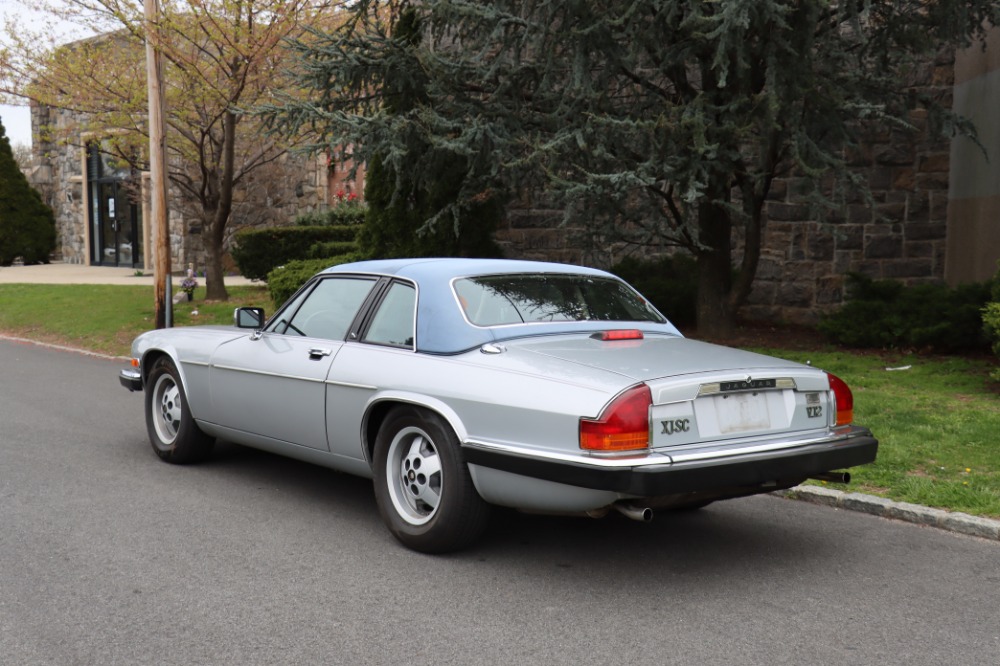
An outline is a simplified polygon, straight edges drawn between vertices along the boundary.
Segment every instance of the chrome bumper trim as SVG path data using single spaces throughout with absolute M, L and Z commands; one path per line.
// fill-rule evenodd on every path
M 666 448 L 644 450 L 633 455 L 620 455 L 608 456 L 583 453 L 565 453 L 541 450 L 516 445 L 468 440 L 462 444 L 464 448 L 503 455 L 549 462 L 557 462 L 608 469 L 667 467 L 677 464 L 703 462 L 708 464 L 727 459 L 772 452 L 782 452 L 817 446 L 826 447 L 844 443 L 854 438 L 872 435 L 868 429 L 857 426 L 847 426 L 831 432 L 826 430 L 808 437 L 756 438 L 735 444 L 731 441 L 710 442 L 701 447 L 671 454 Z
M 119 380 L 121 385 L 131 391 L 142 391 L 143 388 L 141 372 L 139 370 L 130 368 L 121 370 L 119 374 Z

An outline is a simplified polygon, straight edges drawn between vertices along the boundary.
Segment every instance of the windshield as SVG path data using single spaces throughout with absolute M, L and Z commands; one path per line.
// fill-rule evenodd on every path
M 456 280 L 453 286 L 468 320 L 475 325 L 484 327 L 528 323 L 598 320 L 666 323 L 665 319 L 636 292 L 623 283 L 614 279 L 588 276 L 553 274 L 522 274 L 476 277 Z

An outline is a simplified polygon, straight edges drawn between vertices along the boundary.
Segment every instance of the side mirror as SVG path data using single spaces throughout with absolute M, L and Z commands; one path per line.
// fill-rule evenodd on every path
M 234 326 L 243 329 L 259 329 L 263 328 L 265 321 L 265 312 L 262 308 L 248 307 L 241 307 L 234 310 Z

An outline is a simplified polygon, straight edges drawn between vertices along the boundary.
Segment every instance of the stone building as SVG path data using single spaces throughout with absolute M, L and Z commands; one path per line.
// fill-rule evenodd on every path
M 56 214 L 57 233 L 56 259 L 75 264 L 128 267 L 137 270 L 152 270 L 154 252 L 149 221 L 148 173 L 134 171 L 103 150 L 100 142 L 76 129 L 84 124 L 76 113 L 34 104 L 31 109 L 33 144 L 33 163 L 27 176 Z M 363 192 L 365 170 L 359 169 L 356 180 L 349 179 L 350 165 L 326 155 L 312 158 L 290 155 L 254 173 L 243 187 L 234 192 L 233 215 L 227 227 L 226 248 L 237 231 L 248 227 L 290 224 L 299 215 L 335 206 L 338 192 Z M 197 270 L 204 265 L 199 219 L 176 205 L 178 198 L 175 190 L 168 198 L 172 271 L 179 271 L 192 266 Z

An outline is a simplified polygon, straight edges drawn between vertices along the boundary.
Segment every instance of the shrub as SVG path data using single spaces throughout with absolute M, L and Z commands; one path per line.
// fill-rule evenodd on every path
M 981 312 L 989 299 L 990 283 L 971 283 L 952 288 L 944 284 L 928 284 L 909 287 L 894 281 L 875 281 L 859 274 L 850 274 L 848 278 L 848 300 L 838 311 L 823 318 L 819 326 L 821 332 L 836 343 L 857 347 L 892 348 L 915 347 L 944 352 L 979 350 L 986 348 Z
M 677 327 L 695 326 L 696 318 L 696 305 L 698 281 L 696 260 L 689 255 L 677 254 L 672 256 L 649 260 L 638 259 L 629 257 L 611 267 L 611 271 L 633 286 L 641 293 Z
M 992 344 L 992 350 L 1000 358 L 1000 270 L 994 278 L 992 290 L 992 302 L 988 303 L 982 312 L 982 316 L 984 328 L 984 332 Z M 991 377 L 995 380 L 1000 381 L 1000 367 L 992 372 Z
M 347 245 L 337 245 L 335 255 L 354 249 L 352 242 L 359 227 L 352 225 L 335 225 L 333 226 L 294 226 L 244 230 L 236 233 L 236 242 L 231 253 L 243 276 L 252 279 L 266 279 L 269 273 L 277 267 L 296 260 L 312 258 L 323 258 L 314 253 L 314 247 L 327 243 L 338 243 Z
M 365 205 L 352 202 L 345 202 L 324 211 L 318 211 L 298 216 L 295 220 L 296 226 L 341 226 L 360 225 L 364 223 L 367 209 Z
M 1000 302 L 990 302 L 984 309 L 982 314 L 985 331 L 991 342 L 994 353 L 1000 356 Z
M 307 258 L 314 259 L 325 259 L 351 253 L 357 251 L 357 243 L 353 241 L 327 241 L 313 244 L 310 248 Z
M 320 259 L 309 259 L 292 261 L 283 266 L 275 268 L 266 276 L 270 295 L 273 302 L 279 307 L 285 302 L 307 281 L 315 274 L 332 266 L 359 260 L 363 258 L 357 253 L 348 253 L 335 257 Z
M 19 256 L 25 264 L 48 263 L 50 253 L 55 249 L 56 241 L 55 218 L 52 210 L 42 199 L 38 192 L 32 188 L 18 166 L 13 154 L 2 124 L 0 124 L 0 266 L 10 266 Z

